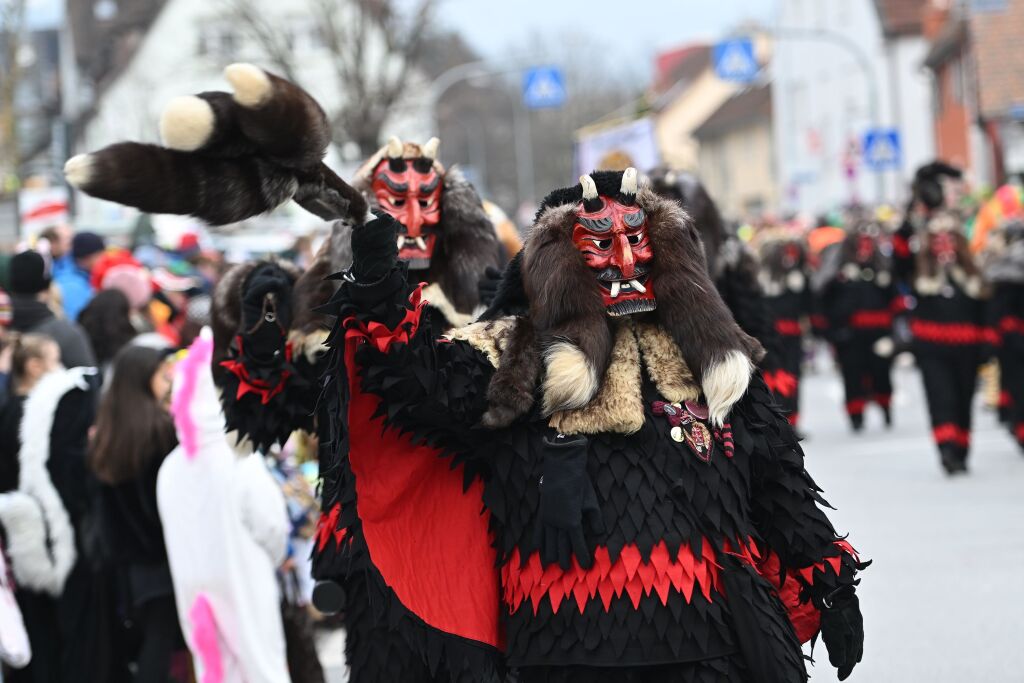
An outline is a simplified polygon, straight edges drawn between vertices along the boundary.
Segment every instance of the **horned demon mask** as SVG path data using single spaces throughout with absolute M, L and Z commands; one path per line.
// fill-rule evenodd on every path
M 581 176 L 580 180 L 583 191 L 582 201 L 576 209 L 572 236 L 573 242 L 595 274 L 605 308 L 610 316 L 620 316 L 651 311 L 657 306 L 650 276 L 651 263 L 654 255 L 648 232 L 647 218 L 643 209 L 637 205 L 637 171 L 630 167 L 623 174 L 618 196 L 600 196 L 593 178 L 588 175 Z
M 440 141 L 434 137 L 421 147 L 414 146 L 419 152 L 418 157 L 406 154 L 406 146 L 396 137 L 392 137 L 387 144 L 385 156 L 372 171 L 371 188 L 381 208 L 395 218 L 401 226 L 398 242 L 399 258 L 409 263 L 410 268 L 416 270 L 426 269 L 430 264 L 437 240 L 437 231 L 441 216 L 440 200 L 443 187 L 442 171 L 435 161 Z

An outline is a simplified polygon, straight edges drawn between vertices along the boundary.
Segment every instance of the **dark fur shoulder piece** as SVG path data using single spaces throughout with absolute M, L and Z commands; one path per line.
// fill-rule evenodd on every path
M 505 428 L 531 412 L 535 403 L 535 393 L 542 369 L 542 363 L 537 347 L 534 328 L 529 318 L 520 316 L 508 337 L 505 348 L 501 352 L 499 365 L 487 388 L 488 409 L 482 418 L 482 425 L 491 429 Z
M 522 268 L 523 287 L 529 301 L 529 311 L 541 353 L 547 355 L 559 345 L 570 344 L 581 352 L 595 381 L 603 377 L 610 361 L 613 338 L 608 316 L 593 274 L 572 242 L 571 235 L 575 217 L 575 201 L 569 196 L 569 204 L 547 208 L 539 215 L 524 246 Z M 580 407 L 576 406 L 548 406 L 549 408 Z M 552 193 L 546 202 L 559 193 Z
M 521 249 L 509 262 L 506 266 L 494 298 L 490 305 L 477 319 L 483 321 L 494 320 L 498 318 L 510 315 L 520 316 L 527 313 L 529 304 L 523 284 L 522 275 L 522 268 L 523 252 Z
M 648 215 L 649 232 L 655 254 L 652 276 L 658 303 L 656 314 L 679 348 L 684 359 L 699 381 L 712 366 L 723 361 L 730 351 L 739 351 L 756 363 L 764 354 L 759 342 L 742 331 L 716 289 L 708 273 L 699 237 L 691 220 L 678 204 L 659 197 L 650 190 L 642 189 L 638 195 L 638 203 Z
M 430 282 L 439 284 L 448 299 L 459 313 L 472 313 L 479 303 L 478 285 L 488 267 L 502 267 L 502 252 L 494 226 L 484 211 L 482 200 L 473 187 L 456 167 L 445 172 L 443 190 L 441 194 L 441 222 L 436 249 L 432 258 L 428 278 Z
M 294 303 L 293 330 L 304 336 L 331 329 L 331 322 L 328 316 L 317 309 L 329 302 L 339 287 L 339 281 L 327 279 L 331 275 L 341 272 L 350 267 L 352 262 L 351 237 L 353 226 L 350 221 L 339 220 L 332 223 L 330 235 L 321 247 L 311 265 L 299 277 L 294 288 L 293 299 Z

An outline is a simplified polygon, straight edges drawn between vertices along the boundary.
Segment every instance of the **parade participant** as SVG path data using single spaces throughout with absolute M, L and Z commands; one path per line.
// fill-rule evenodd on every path
M 971 437 L 972 405 L 978 371 L 993 331 L 985 325 L 984 289 L 980 270 L 969 249 L 962 221 L 955 211 L 946 207 L 949 202 L 943 184 L 960 177 L 960 171 L 939 161 L 919 168 L 915 176 L 912 198 L 904 221 L 893 239 L 894 271 L 906 280 L 916 304 L 908 313 L 913 352 L 923 379 L 934 440 L 938 448 L 943 469 L 950 475 L 966 472 Z
M 489 268 L 501 267 L 505 261 L 495 228 L 485 210 L 482 200 L 458 168 L 446 169 L 437 159 L 440 141 L 434 137 L 422 145 L 391 137 L 387 144 L 367 160 L 355 174 L 352 185 L 366 196 L 371 206 L 396 218 L 402 228 L 397 239 L 400 259 L 408 264 L 411 279 L 427 283 L 422 295 L 430 306 L 430 314 L 449 327 L 465 325 L 473 319 L 479 304 L 478 284 Z M 361 223 L 363 216 L 357 216 L 355 221 L 335 221 L 330 236 L 297 286 L 296 327 L 300 333 L 322 341 L 331 322 L 315 309 L 330 299 L 339 284 L 328 277 L 351 265 L 350 241 L 353 225 Z M 308 348 L 311 342 L 305 339 L 302 344 Z
M 989 319 L 998 336 L 998 346 L 997 357 L 999 362 L 1000 382 L 1002 388 L 1000 404 L 1004 408 L 1007 425 L 1020 446 L 1024 450 L 1024 222 L 1018 219 L 1009 222 L 992 231 L 986 249 L 990 254 L 984 272 L 993 289 L 992 296 L 989 306 Z
M 736 326 L 708 276 L 697 231 L 678 206 L 637 185 L 635 169 L 584 176 L 579 185 L 552 193 L 544 202 L 519 260 L 509 267 L 494 305 L 483 321 L 439 337 L 398 259 L 395 222 L 385 216 L 353 231 L 353 264 L 331 305 L 338 322 L 330 340 L 339 390 L 346 391 L 338 418 L 338 447 L 356 476 L 347 480 L 336 524 L 322 527 L 321 542 L 354 558 L 366 553 L 374 559 L 374 597 L 390 606 L 391 623 L 418 640 L 447 625 L 463 638 L 441 641 L 445 656 L 473 641 L 498 642 L 494 598 L 500 588 L 507 657 L 522 681 L 806 681 L 800 642 L 820 633 L 843 680 L 862 656 L 862 623 L 854 588 L 860 563 L 823 514 L 794 432 L 753 367 L 760 346 Z M 355 505 L 361 515 L 346 515 L 345 506 Z M 500 587 L 490 572 L 498 560 Z
M 803 345 L 804 324 L 811 314 L 812 299 L 808 275 L 807 251 L 804 241 L 790 230 L 769 230 L 758 236 L 760 268 L 759 279 L 769 317 L 779 340 L 778 348 L 779 352 L 778 367 L 771 373 L 763 371 L 766 381 L 772 389 L 791 424 L 797 425 L 799 418 L 799 386 L 804 354 Z
M 877 224 L 867 224 L 860 229 L 851 231 L 840 245 L 827 251 L 815 282 L 818 287 L 819 308 L 826 318 L 825 337 L 832 344 L 841 370 L 845 394 L 845 407 L 853 430 L 858 432 L 863 428 L 865 407 L 873 401 L 883 412 L 885 425 L 892 425 L 891 400 L 892 396 L 891 369 L 894 346 L 892 335 L 894 313 L 900 308 L 889 261 L 880 250 L 881 229 Z
M 436 160 L 439 142 L 435 137 L 422 146 L 393 138 L 357 171 L 354 184 L 368 195 L 375 208 L 394 217 L 401 227 L 395 239 L 399 259 L 408 267 L 410 281 L 427 283 L 421 293 L 434 329 L 442 330 L 470 323 L 480 304 L 478 286 L 504 260 L 497 234 L 476 192 L 457 169 L 446 169 Z M 433 680 L 438 668 L 449 669 L 453 680 L 465 675 L 483 680 L 498 676 L 497 653 L 493 648 L 469 659 L 447 645 L 445 657 L 438 663 L 439 647 L 430 636 L 412 638 L 394 625 L 381 606 L 388 602 L 375 599 L 374 564 L 364 552 L 340 553 L 338 547 L 320 542 L 314 550 L 314 576 L 321 580 L 313 594 L 314 604 L 323 611 L 335 611 L 345 604 L 346 652 L 353 683 L 396 680 Z M 337 221 L 324 248 L 296 286 L 296 328 L 306 349 L 316 348 L 330 329 L 330 317 L 316 307 L 329 301 L 340 282 L 327 277 L 351 265 L 351 234 L 356 221 Z M 331 426 L 340 407 L 341 389 L 328 378 L 321 407 L 320 425 L 323 526 L 338 528 L 338 514 L 348 525 L 356 517 L 386 514 L 369 500 L 358 507 L 346 499 L 347 483 L 354 475 L 351 464 L 337 453 Z M 474 508 L 459 511 L 478 516 L 479 500 Z

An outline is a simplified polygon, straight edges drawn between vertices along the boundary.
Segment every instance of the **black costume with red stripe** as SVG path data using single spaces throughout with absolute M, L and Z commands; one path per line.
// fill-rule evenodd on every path
M 949 214 L 940 212 L 926 220 L 912 237 L 913 223 L 909 220 L 902 226 L 896 239 L 898 243 L 910 245 L 907 251 L 900 247 L 894 249 L 895 262 L 903 262 L 903 271 L 914 273 L 910 283 L 914 302 L 908 313 L 913 352 L 923 379 L 934 439 L 947 470 L 958 471 L 964 467 L 970 448 L 973 398 L 976 387 L 978 367 L 989 353 L 996 338 L 993 329 L 988 326 L 985 301 L 981 298 L 982 282 L 956 218 Z M 936 257 L 936 244 L 945 242 L 950 253 L 944 257 Z
M 881 254 L 875 236 L 853 233 L 838 247 L 839 264 L 820 293 L 821 309 L 827 317 L 826 337 L 833 346 L 842 373 L 845 395 L 845 409 L 855 430 L 862 428 L 865 407 L 873 402 L 883 410 L 887 425 L 891 420 L 891 402 L 892 392 L 891 371 L 893 347 L 892 332 L 894 315 L 902 308 L 902 298 L 898 296 L 889 263 Z
M 998 232 L 990 236 L 990 242 L 998 242 L 998 247 L 984 270 L 993 290 L 989 306 L 989 322 L 994 330 L 997 343 L 996 355 L 1000 371 L 1000 410 L 1008 428 L 1020 446 L 1024 450 L 1024 222 L 1015 221 L 999 228 Z
M 456 663 L 461 678 L 493 679 L 487 655 L 501 647 L 520 681 L 662 680 L 666 681 L 807 680 L 799 644 L 815 634 L 831 596 L 852 589 L 860 561 L 823 515 L 819 491 L 804 469 L 802 452 L 792 428 L 757 374 L 717 429 L 698 383 L 657 313 L 597 319 L 612 332 L 611 354 L 597 395 L 583 407 L 544 414 L 538 401 L 502 424 L 494 413 L 505 378 L 514 382 L 529 374 L 537 350 L 534 314 L 499 317 L 442 336 L 421 313 L 418 290 L 408 285 L 401 264 L 376 281 L 346 280 L 332 303 L 338 322 L 330 341 L 338 353 L 327 396 L 336 396 L 338 445 L 342 458 L 338 506 L 321 528 L 320 542 L 337 548 L 339 560 L 357 568 L 375 598 L 387 607 L 388 623 L 427 651 L 429 661 Z M 579 528 L 551 530 L 546 509 L 579 493 Z M 669 225 L 654 242 L 654 253 L 670 258 L 663 237 L 680 235 L 676 253 L 693 254 L 694 234 Z M 581 488 L 558 489 L 569 452 L 580 467 L 571 480 Z M 649 214 L 684 216 L 646 195 L 641 202 Z M 652 281 L 667 297 L 673 283 L 659 278 L 657 260 Z M 525 264 L 543 246 L 528 241 Z M 540 220 L 534 234 L 556 234 Z M 581 261 L 567 269 L 588 272 Z

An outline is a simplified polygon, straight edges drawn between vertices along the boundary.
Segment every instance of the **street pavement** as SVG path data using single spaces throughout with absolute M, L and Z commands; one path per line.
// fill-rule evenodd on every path
M 873 565 L 864 572 L 860 596 L 866 631 L 865 657 L 849 680 L 876 683 L 1020 683 L 1024 674 L 1011 653 L 1024 644 L 1024 579 L 1024 457 L 990 412 L 977 405 L 970 475 L 949 480 L 942 472 L 930 436 L 920 379 L 914 368 L 902 367 L 894 373 L 896 392 L 894 399 L 895 426 L 884 430 L 881 415 L 869 409 L 865 433 L 852 435 L 842 412 L 842 383 L 830 367 L 806 376 L 802 388 L 802 429 L 806 434 L 807 467 L 837 511 L 830 513 L 835 525 Z M 334 631 L 321 640 L 320 649 L 330 683 L 344 683 L 343 634 Z M 837 679 L 820 642 L 813 653 L 817 664 L 810 669 L 813 682 L 828 683 Z

